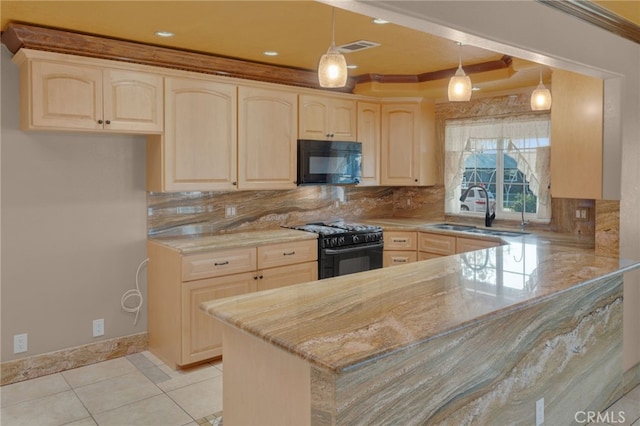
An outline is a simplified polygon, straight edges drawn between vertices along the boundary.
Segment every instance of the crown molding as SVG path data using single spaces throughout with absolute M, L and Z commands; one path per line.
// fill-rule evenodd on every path
M 584 21 L 588 22 L 617 35 L 640 44 L 640 26 L 631 21 L 627 20 L 596 4 L 590 1 L 578 0 L 536 0 L 539 2 L 576 17 Z
M 382 83 L 419 83 L 438 80 L 447 79 L 454 75 L 458 67 L 454 68 L 419 74 L 417 75 L 397 75 L 389 74 L 385 75 L 379 74 L 364 74 L 357 77 L 357 84 L 373 82 Z M 498 70 L 510 67 L 513 59 L 508 55 L 504 55 L 501 59 L 497 60 L 463 66 L 465 73 L 469 75 Z
M 170 68 L 238 78 L 339 92 L 352 93 L 356 84 L 354 76 L 349 78 L 345 87 L 337 89 L 327 89 L 319 87 L 316 71 L 284 67 L 201 53 L 115 39 L 56 29 L 10 22 L 2 33 L 1 40 L 14 55 L 20 48 L 25 48 L 126 62 Z

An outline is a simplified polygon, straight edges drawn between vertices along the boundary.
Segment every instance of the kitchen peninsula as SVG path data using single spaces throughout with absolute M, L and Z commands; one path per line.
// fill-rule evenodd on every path
M 509 244 L 471 252 L 204 303 L 200 307 L 223 323 L 224 391 L 224 424 L 441 424 L 535 424 L 535 403 L 543 397 L 547 424 L 570 424 L 576 411 L 604 409 L 622 395 L 622 286 L 624 272 L 640 267 L 640 263 L 599 256 L 571 241 L 555 239 L 553 235 L 528 235 L 503 239 Z

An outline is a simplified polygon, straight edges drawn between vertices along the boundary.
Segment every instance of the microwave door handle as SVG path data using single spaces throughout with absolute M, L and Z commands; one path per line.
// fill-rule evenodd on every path
M 361 245 L 356 247 L 352 247 L 343 249 L 326 249 L 324 250 L 325 254 L 330 255 L 349 253 L 357 251 L 360 251 L 373 248 L 381 248 L 383 247 L 383 243 L 379 244 L 367 245 Z

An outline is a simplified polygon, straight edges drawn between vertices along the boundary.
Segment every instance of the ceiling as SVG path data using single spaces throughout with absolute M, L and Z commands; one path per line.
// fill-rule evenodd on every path
M 315 69 L 321 55 L 326 52 L 331 42 L 331 7 L 311 0 L 284 1 L 13 1 L 1 0 L 1 24 L 3 29 L 8 22 L 20 22 L 157 45 L 303 69 Z M 371 74 L 394 75 L 415 75 L 457 68 L 459 52 L 464 66 L 500 60 L 504 54 L 466 45 L 461 48 L 453 41 L 437 37 L 390 23 L 383 25 L 372 24 L 372 18 L 335 8 L 335 45 L 364 40 L 380 43 L 379 47 L 345 54 L 348 64 L 358 66 L 350 71 L 351 77 Z M 547 84 L 550 77 L 550 69 L 515 57 L 507 70 L 470 76 L 480 93 L 516 91 L 535 86 L 538 82 L 540 69 Z M 444 97 L 447 80 L 442 79 L 423 88 L 431 98 Z M 174 37 L 162 38 L 155 35 L 158 30 L 174 32 Z M 277 51 L 277 56 L 265 56 L 264 51 Z

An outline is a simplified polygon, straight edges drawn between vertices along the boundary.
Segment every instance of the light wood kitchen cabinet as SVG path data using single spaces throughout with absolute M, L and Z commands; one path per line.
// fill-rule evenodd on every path
M 417 232 L 413 231 L 384 231 L 383 267 L 385 267 L 410 263 L 417 261 Z
M 420 260 L 472 251 L 499 246 L 501 242 L 473 238 L 447 235 L 424 232 L 419 232 L 419 239 L 418 248 L 420 255 Z
M 557 69 L 553 71 L 551 88 L 553 101 L 551 111 L 551 194 L 555 198 L 601 199 L 603 188 L 603 107 L 604 87 L 601 79 Z
M 456 253 L 462 253 L 489 248 L 496 247 L 501 245 L 499 242 L 495 241 L 484 240 L 471 238 L 457 237 L 456 240 Z
M 199 309 L 200 304 L 205 301 L 317 280 L 317 239 L 311 239 L 258 246 L 216 250 L 193 254 L 183 255 L 177 250 L 154 241 L 148 241 L 147 250 L 149 260 L 147 286 L 149 350 L 169 366 L 176 368 L 222 355 L 221 325 Z
M 235 85 L 200 79 L 178 78 L 165 78 L 165 135 L 149 136 L 147 143 L 147 190 L 152 191 L 198 191 L 235 190 L 237 183 L 237 89 Z
M 431 102 L 420 100 L 413 101 L 393 102 L 386 101 L 382 103 L 381 112 L 381 173 L 380 184 L 390 186 L 397 185 L 404 186 L 433 185 L 438 182 L 438 173 L 435 134 L 435 105 Z
M 299 95 L 299 139 L 329 140 L 344 141 L 356 141 L 356 129 L 357 113 L 355 100 L 334 97 L 315 95 L 305 95 Z
M 418 258 L 416 251 L 408 251 L 385 250 L 383 253 L 383 267 L 386 267 L 400 265 L 416 262 Z
M 419 253 L 427 253 L 429 258 L 456 254 L 456 237 L 454 236 L 425 232 L 420 232 L 418 238 L 419 238 L 418 247 Z
M 357 101 L 357 141 L 362 143 L 362 152 L 361 181 L 360 185 L 380 185 L 380 131 L 381 107 L 379 103 Z
M 285 266 L 271 268 L 258 271 L 259 275 L 259 279 L 257 283 L 257 290 L 260 291 L 278 288 L 318 280 L 318 269 L 316 260 L 309 262 Z
M 160 133 L 163 129 L 163 76 L 137 71 L 133 69 L 108 67 L 111 62 L 75 56 L 21 49 L 13 58 L 20 68 L 21 92 L 21 125 L 22 129 L 93 131 L 127 133 Z
M 217 322 L 200 310 L 200 304 L 211 300 L 245 294 L 256 291 L 257 286 L 255 278 L 255 273 L 251 272 L 186 282 L 182 284 L 182 340 L 181 355 L 179 365 L 190 364 L 222 355 L 222 328 Z
M 297 156 L 296 152 L 297 134 L 297 96 L 295 92 L 246 87 L 240 86 L 238 95 L 238 189 L 290 189 L 296 187 Z

